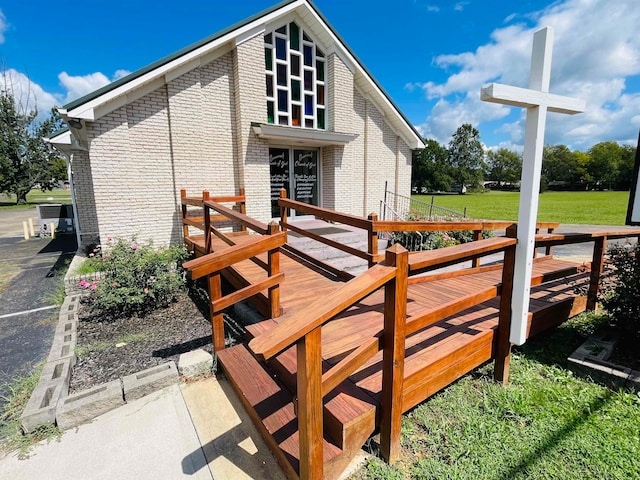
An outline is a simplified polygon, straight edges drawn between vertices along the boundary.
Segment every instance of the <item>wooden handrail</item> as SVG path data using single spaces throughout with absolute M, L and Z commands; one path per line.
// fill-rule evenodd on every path
M 490 230 L 505 229 L 516 223 L 507 221 L 466 221 L 436 222 L 414 221 L 376 221 L 373 226 L 374 231 L 379 232 L 417 231 L 435 231 L 468 230 Z
M 566 245 L 571 244 L 592 242 L 599 238 L 616 239 L 625 238 L 635 236 L 640 236 L 640 229 L 631 229 L 624 231 L 602 232 L 589 233 L 543 234 L 536 235 L 535 240 L 537 247 L 548 246 Z
M 291 224 L 287 224 L 287 230 L 290 230 L 327 245 L 363 259 L 368 260 L 373 257 L 369 253 L 357 249 L 340 243 L 305 230 Z
M 286 235 L 283 231 L 274 235 L 262 236 L 239 245 L 232 246 L 219 252 L 211 253 L 184 263 L 183 267 L 191 272 L 191 276 L 194 280 L 220 271 L 234 264 L 239 262 L 280 247 L 286 243 Z
M 501 237 L 496 237 L 473 242 L 440 249 L 413 253 L 409 258 L 409 269 L 412 274 L 416 274 L 446 266 L 479 257 L 502 251 L 511 246 L 516 244 L 517 240 L 513 238 Z
M 396 276 L 396 268 L 383 265 L 376 265 L 346 283 L 336 285 L 333 293 L 320 297 L 306 308 L 298 312 L 283 315 L 278 324 L 268 331 L 250 341 L 249 347 L 255 355 L 264 360 L 271 358 L 297 342 L 303 337 L 355 303 L 367 296 Z
M 234 221 L 258 233 L 265 235 L 268 233 L 268 227 L 267 225 L 252 218 L 240 212 L 234 210 L 214 201 L 210 200 L 204 202 L 204 206 L 216 211 L 229 219 L 229 220 Z
M 278 205 L 282 208 L 290 208 L 300 212 L 315 216 L 323 219 L 344 224 L 371 231 L 372 226 L 372 222 L 368 220 L 358 216 L 342 213 L 293 200 L 281 197 L 278 201 Z

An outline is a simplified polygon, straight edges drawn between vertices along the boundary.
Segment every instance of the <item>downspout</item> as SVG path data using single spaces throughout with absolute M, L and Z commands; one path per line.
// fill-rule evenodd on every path
M 72 154 L 66 155 L 67 171 L 69 182 L 72 201 L 73 215 L 73 221 L 76 234 L 77 246 L 79 252 L 81 248 L 81 235 L 79 223 L 78 218 L 78 212 L 75 194 L 75 191 L 73 179 L 73 173 L 72 166 L 74 154 L 70 153 Z

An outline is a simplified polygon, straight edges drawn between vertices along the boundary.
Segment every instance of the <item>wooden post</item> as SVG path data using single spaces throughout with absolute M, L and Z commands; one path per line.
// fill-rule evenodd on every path
M 368 238 L 369 268 L 371 268 L 375 263 L 374 257 L 378 255 L 378 235 L 375 230 L 375 224 L 378 220 L 378 214 L 372 213 L 368 215 L 368 220 L 371 222 L 368 233 Z
M 287 209 L 284 207 L 280 206 L 280 216 L 282 227 L 285 232 L 287 231 Z M 284 188 L 280 190 L 280 199 L 285 199 L 287 198 L 286 194 L 286 190 Z
M 483 236 L 483 234 L 482 230 L 474 230 L 473 235 L 473 242 L 477 241 L 482 240 Z M 476 258 L 472 259 L 472 268 L 476 268 L 480 266 L 480 258 Z
M 210 209 L 203 203 L 210 199 L 210 193 L 205 189 L 202 193 L 203 207 L 205 241 L 204 246 L 205 250 L 205 254 L 211 253 L 211 232 Z
M 323 420 L 322 379 L 321 334 L 321 330 L 319 326 L 303 338 L 297 344 L 297 367 L 298 416 L 300 459 L 300 467 L 299 476 L 301 480 L 323 479 Z
M 511 343 L 509 339 L 512 315 L 512 309 L 511 305 L 513 289 L 513 280 L 515 261 L 515 246 L 508 248 L 505 252 L 504 257 L 500 304 L 499 319 L 494 346 L 495 355 L 494 374 L 494 379 L 501 382 L 506 385 L 508 381 L 510 360 Z
M 225 348 L 224 318 L 222 313 L 214 315 L 212 313 L 210 316 L 212 328 L 212 340 L 214 352 L 216 352 Z M 211 302 L 210 311 L 213 312 L 213 306 L 215 301 L 222 298 L 221 281 L 220 273 L 216 273 L 208 276 L 208 286 L 210 302 Z
M 281 313 L 280 302 L 280 286 L 278 284 L 269 288 L 268 291 L 269 302 L 271 318 L 275 318 L 279 317 Z M 277 248 L 268 252 L 268 276 L 272 276 L 278 274 L 280 270 L 279 267 L 279 248 Z M 273 235 L 279 233 L 279 225 L 274 220 L 268 224 L 269 235 Z
M 183 221 L 187 216 L 187 205 L 183 203 L 181 205 L 182 217 Z M 183 223 L 183 239 L 187 239 L 189 232 L 189 226 Z M 182 199 L 186 198 L 186 189 L 181 189 L 180 191 L 181 201 L 183 200 Z
M 552 255 L 552 246 L 548 245 L 550 246 L 547 246 L 545 251 L 545 255 L 550 256 Z M 553 234 L 555 230 L 555 228 L 548 228 L 547 232 L 549 233 L 547 234 Z
M 239 204 L 240 213 L 244 215 L 246 215 L 246 198 L 245 189 L 246 188 L 242 187 L 239 190 L 239 195 L 243 197 L 243 201 Z M 247 227 L 245 225 L 241 224 L 241 231 L 245 232 L 247 231 Z
M 380 438 L 382 456 L 391 464 L 398 460 L 400 453 L 401 422 L 403 410 L 402 400 L 403 396 L 404 365 L 405 357 L 405 337 L 408 273 L 408 251 L 397 243 L 386 251 L 385 260 L 388 265 L 396 267 L 396 278 L 385 285 L 384 327 L 383 340 L 383 361 Z
M 599 285 L 600 277 L 602 273 L 604 264 L 604 257 L 606 250 L 606 236 L 597 238 L 595 241 L 593 256 L 591 266 L 591 271 L 589 288 L 587 298 L 587 303 L 586 308 L 589 310 L 595 310 L 597 305 Z

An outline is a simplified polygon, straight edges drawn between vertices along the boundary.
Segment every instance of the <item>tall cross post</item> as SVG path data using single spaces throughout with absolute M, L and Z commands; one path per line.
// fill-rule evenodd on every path
M 527 110 L 517 234 L 516 257 L 514 271 L 510 340 L 512 344 L 521 345 L 526 342 L 528 321 L 530 291 L 535 243 L 535 237 L 545 128 L 547 111 L 568 114 L 576 114 L 584 111 L 586 103 L 582 100 L 550 94 L 549 89 L 553 39 L 553 30 L 548 26 L 534 33 L 529 85 L 529 89 L 515 87 L 495 83 L 481 89 L 481 100 L 490 102 L 526 108 Z

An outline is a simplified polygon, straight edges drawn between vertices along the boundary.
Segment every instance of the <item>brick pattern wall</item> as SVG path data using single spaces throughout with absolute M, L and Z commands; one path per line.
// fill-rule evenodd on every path
M 242 176 L 247 200 L 247 215 L 267 223 L 271 217 L 270 195 L 269 147 L 267 143 L 256 136 L 251 127 L 252 122 L 266 123 L 267 119 L 264 65 L 264 36 L 261 34 L 238 45 L 234 51 L 234 67 L 236 118 L 236 153 Z
M 76 198 L 77 204 L 83 206 L 78 211 L 78 221 L 81 233 L 81 244 L 86 245 L 93 243 L 98 243 L 99 235 L 99 229 L 96 209 L 92 171 L 88 152 L 80 151 L 74 152 L 72 165 L 74 192 Z

